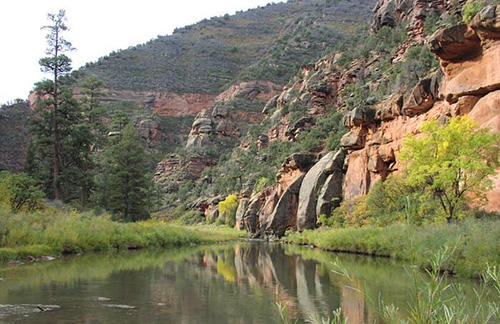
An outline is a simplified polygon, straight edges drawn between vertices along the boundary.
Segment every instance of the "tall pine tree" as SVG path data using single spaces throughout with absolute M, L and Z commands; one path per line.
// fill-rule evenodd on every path
M 148 165 L 146 157 L 146 153 L 141 139 L 137 131 L 132 124 L 128 124 L 121 132 L 121 137 L 118 143 L 109 148 L 108 155 L 109 160 L 108 167 L 105 171 L 105 176 L 109 181 L 109 186 L 107 189 L 108 208 L 116 219 L 127 221 L 136 221 L 146 219 L 150 217 L 148 200 L 150 184 L 150 179 L 147 172 Z
M 44 101 L 49 101 L 46 103 L 52 107 L 52 123 L 51 127 L 53 166 L 52 165 L 53 175 L 52 179 L 53 183 L 53 195 L 56 200 L 62 199 L 62 191 L 60 175 L 62 171 L 60 145 L 61 136 L 59 127 L 60 123 L 60 113 L 59 108 L 62 102 L 65 97 L 61 96 L 60 81 L 60 77 L 71 71 L 71 59 L 63 53 L 73 50 L 71 43 L 62 36 L 62 33 L 68 29 L 65 23 L 66 19 L 64 10 L 60 10 L 57 14 L 48 14 L 48 18 L 52 24 L 42 27 L 42 29 L 49 30 L 46 37 L 48 46 L 46 51 L 47 57 L 42 58 L 39 62 L 42 71 L 52 75 L 52 85 L 44 88 L 46 91 Z

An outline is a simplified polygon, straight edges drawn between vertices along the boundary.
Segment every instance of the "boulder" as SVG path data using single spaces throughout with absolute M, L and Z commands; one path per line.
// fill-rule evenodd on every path
M 376 105 L 374 108 L 376 112 L 375 115 L 375 119 L 378 121 L 387 121 L 395 119 L 397 117 L 402 115 L 403 97 L 401 94 L 396 94 L 388 99 Z
M 481 98 L 474 96 L 461 96 L 463 97 L 459 97 L 457 102 L 451 107 L 451 115 L 453 116 L 464 115 L 469 113 L 478 101 Z
M 476 15 L 472 20 L 470 24 L 477 34 L 482 40 L 495 39 L 500 39 L 500 5 L 489 5 L 479 11 Z
M 429 42 L 431 51 L 443 61 L 447 61 L 451 62 L 462 61 L 475 57 L 481 54 L 481 43 L 479 38 L 475 32 L 465 24 L 459 24 L 454 26 L 440 29 L 430 37 Z
M 344 172 L 343 168 L 339 168 L 329 175 L 324 184 L 318 196 L 318 199 L 316 207 L 316 214 L 318 217 L 323 214 L 329 217 L 331 214 L 331 210 L 339 206 L 342 199 L 342 189 L 344 177 L 345 172 Z
M 366 132 L 364 129 L 360 128 L 356 128 L 350 131 L 341 138 L 341 146 L 346 149 L 353 150 L 361 149 L 365 146 L 365 142 Z
M 300 187 L 304 178 L 304 173 L 294 180 L 284 192 L 278 201 L 274 210 L 270 216 L 266 227 L 266 231 L 270 231 L 279 236 L 283 236 L 287 229 L 296 227 L 296 221 L 299 198 L 299 193 Z
M 358 127 L 360 126 L 372 124 L 375 120 L 376 111 L 374 109 L 367 107 L 363 107 L 361 108 L 356 108 L 351 111 L 347 111 L 344 115 L 343 120 L 344 125 L 348 128 Z
M 214 223 L 219 217 L 219 210 L 220 209 L 216 208 L 214 209 L 209 213 L 209 217 L 208 221 L 211 223 Z
M 268 100 L 268 101 L 265 105 L 262 111 L 263 114 L 267 114 L 277 107 L 277 100 L 278 102 L 279 95 L 275 95 L 275 96 Z
M 411 116 L 418 115 L 424 113 L 430 109 L 439 97 L 439 94 L 442 77 L 442 73 L 436 73 L 428 78 L 422 79 L 418 82 L 416 86 L 411 90 L 409 94 L 406 98 L 403 105 L 402 110 L 404 115 Z
M 257 143 L 257 148 L 260 150 L 266 147 L 269 143 L 269 137 L 267 135 L 263 134 L 262 134 L 258 136 Z
M 305 229 L 310 229 L 315 227 L 317 218 L 316 209 L 318 197 L 318 193 L 322 188 L 328 176 L 338 170 L 343 168 L 346 152 L 342 149 L 336 152 L 331 152 L 326 155 L 308 171 L 303 180 L 299 193 L 299 201 L 297 215 L 297 229 L 301 231 Z
M 390 0 L 388 1 L 380 1 L 377 5 L 374 10 L 374 19 L 372 27 L 375 31 L 379 30 L 382 26 L 396 27 L 396 20 L 394 16 L 395 8 L 394 0 Z

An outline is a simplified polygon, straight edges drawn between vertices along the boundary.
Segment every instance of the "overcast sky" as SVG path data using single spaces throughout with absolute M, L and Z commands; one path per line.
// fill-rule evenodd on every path
M 64 8 L 68 19 L 67 24 L 71 30 L 66 33 L 66 39 L 70 41 L 77 50 L 68 54 L 73 60 L 74 70 L 89 61 L 94 61 L 114 50 L 127 48 L 134 45 L 145 42 L 159 35 L 171 34 L 175 28 L 185 26 L 213 16 L 220 16 L 227 13 L 232 14 L 239 10 L 244 10 L 273 2 L 284 2 L 279 0 L 77 0 L 0 0 L 0 83 L 0 104 L 16 98 L 26 98 L 34 83 L 45 77 L 40 71 L 37 60 L 46 54 L 45 32 L 39 28 L 47 23 L 47 13 L 54 13 Z

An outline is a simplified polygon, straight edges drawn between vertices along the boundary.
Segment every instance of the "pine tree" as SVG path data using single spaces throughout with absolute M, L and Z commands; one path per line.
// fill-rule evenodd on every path
M 65 23 L 65 11 L 61 10 L 56 14 L 47 14 L 51 24 L 41 28 L 48 30 L 47 38 L 48 47 L 46 53 L 49 56 L 40 59 L 39 63 L 43 72 L 51 73 L 53 76 L 52 85 L 45 84 L 44 90 L 50 90 L 44 94 L 51 99 L 41 100 L 52 106 L 52 123 L 51 132 L 53 149 L 52 153 L 53 157 L 53 193 L 56 200 L 62 199 L 62 190 L 60 178 L 62 170 L 61 167 L 60 144 L 61 135 L 59 128 L 59 107 L 62 103 L 61 100 L 60 77 L 71 71 L 71 59 L 63 53 L 73 49 L 71 43 L 62 37 L 62 33 L 68 29 Z
M 83 148 L 80 168 L 81 172 L 80 181 L 80 204 L 82 208 L 86 207 L 90 193 L 94 185 L 93 181 L 95 168 L 96 167 L 93 154 L 103 147 L 105 135 L 105 128 L 101 121 L 103 111 L 101 105 L 102 89 L 103 82 L 94 76 L 90 76 L 81 85 L 82 88 L 81 93 L 83 96 L 80 101 L 82 109 L 82 127 L 89 136 Z
M 132 124 L 128 124 L 121 132 L 121 137 L 118 143 L 109 149 L 109 167 L 106 171 L 105 177 L 110 180 L 107 194 L 109 209 L 116 219 L 127 221 L 136 221 L 146 219 L 150 217 L 149 211 L 148 194 L 150 186 L 150 181 L 147 172 L 147 162 L 146 155 L 142 141 L 138 133 Z

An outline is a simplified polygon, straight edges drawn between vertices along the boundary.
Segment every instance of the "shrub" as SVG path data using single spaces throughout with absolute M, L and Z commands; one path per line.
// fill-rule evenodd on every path
M 268 178 L 264 177 L 263 177 L 259 179 L 254 188 L 254 193 L 257 193 L 261 191 L 267 186 L 270 184 L 270 180 Z
M 236 212 L 238 205 L 238 199 L 236 195 L 232 194 L 227 196 L 227 198 L 223 201 L 219 203 L 219 211 L 220 217 L 221 219 L 225 219 L 225 223 L 230 226 L 234 227 L 236 223 Z
M 463 22 L 468 23 L 469 23 L 480 10 L 486 6 L 486 4 L 482 1 L 473 1 L 475 2 L 470 2 L 465 4 L 462 10 L 462 12 Z
M 6 171 L 0 173 L 0 201 L 8 206 L 15 214 L 21 210 L 33 211 L 41 206 L 44 195 L 43 191 L 36 185 L 36 181 L 34 179 L 23 173 L 16 175 L 10 173 Z

